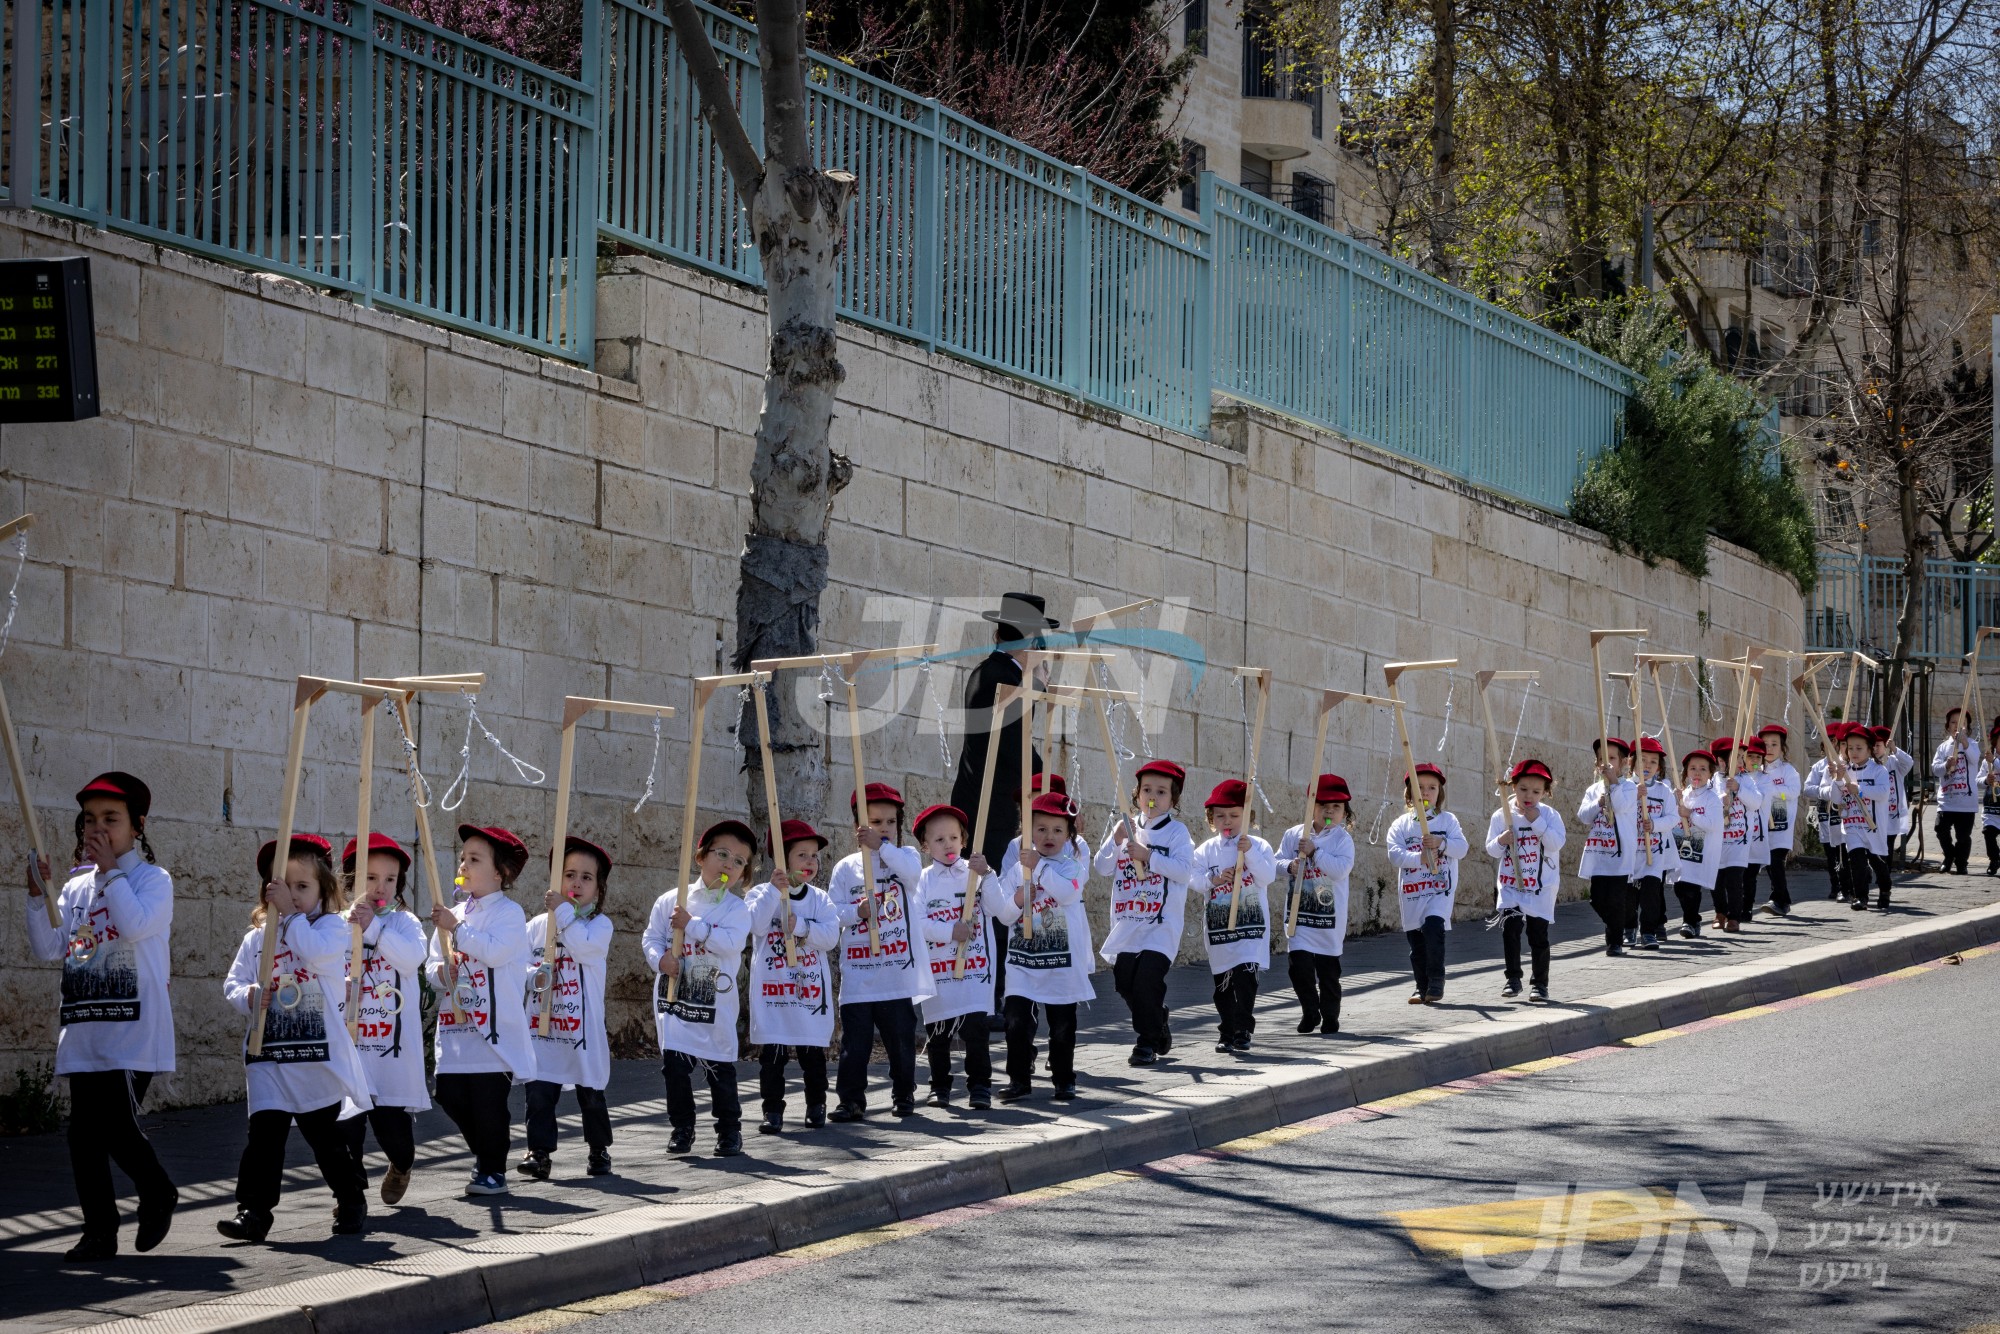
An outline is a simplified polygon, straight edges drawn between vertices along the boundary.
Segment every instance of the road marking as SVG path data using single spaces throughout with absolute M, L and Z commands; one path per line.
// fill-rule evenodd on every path
M 937 1230 L 1134 1181 L 1180 1175 L 1203 1166 L 1265 1152 L 1340 1127 L 1382 1119 L 1452 1097 L 1755 1018 L 1772 1015 L 2000 953 L 2000 943 L 1879 976 L 1579 1050 L 1361 1104 L 1234 1140 L 1219 1146 L 905 1220 L 646 1287 L 574 1303 L 483 1327 L 479 1334 L 543 1334 L 595 1317 L 701 1295 Z M 1493 1255 L 1540 1245 L 1544 1217 L 1555 1212 L 1547 1197 L 1392 1213 L 1420 1248 L 1457 1258 L 1470 1243 Z M 1574 1204 L 1566 1206 L 1559 1225 L 1565 1238 L 1593 1241 L 1630 1240 L 1664 1224 L 1683 1224 L 1696 1231 L 1728 1227 L 1680 1203 L 1672 1194 L 1641 1187 L 1640 1191 L 1577 1192 L 1562 1199 L 1587 1201 L 1579 1221 Z

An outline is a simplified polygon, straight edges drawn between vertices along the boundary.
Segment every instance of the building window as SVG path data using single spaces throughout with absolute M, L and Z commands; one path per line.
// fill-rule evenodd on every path
M 1183 15 L 1183 28 L 1184 46 L 1190 54 L 1207 55 L 1208 0 L 1188 0 Z
M 1297 214 L 1315 223 L 1326 223 L 1331 210 L 1332 184 L 1309 173 L 1294 173 L 1290 189 L 1290 207 Z
M 1183 139 L 1182 144 L 1182 166 L 1181 205 L 1183 209 L 1192 212 L 1200 209 L 1200 176 L 1206 169 L 1206 147 L 1195 141 Z

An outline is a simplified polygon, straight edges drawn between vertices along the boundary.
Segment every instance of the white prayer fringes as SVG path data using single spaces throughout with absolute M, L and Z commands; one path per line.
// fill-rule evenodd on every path
M 663 749 L 663 714 L 656 711 L 653 718 L 653 750 L 643 793 L 633 808 L 633 813 L 638 813 L 655 795 L 658 769 Z
M 24 572 L 28 543 L 25 529 L 16 534 L 17 565 L 7 595 L 7 608 L 4 623 L 0 623 L 0 655 L 4 655 L 17 614 L 19 605 L 18 588 Z
M 474 726 L 514 768 L 518 777 L 530 785 L 539 785 L 547 778 L 544 771 L 513 754 L 484 723 L 477 713 L 477 695 L 467 697 L 467 730 L 460 750 L 461 766 L 458 774 L 439 799 L 439 808 L 446 813 L 456 812 L 469 794 L 471 771 L 470 757 L 472 733 Z

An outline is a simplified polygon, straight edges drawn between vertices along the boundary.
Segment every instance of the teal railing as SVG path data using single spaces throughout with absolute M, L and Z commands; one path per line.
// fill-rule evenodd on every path
M 417 21 L 377 0 L 55 0 L 21 10 L 18 64 L 40 78 L 13 85 L 8 185 L 16 201 L 322 286 L 510 343 L 587 362 L 593 350 L 593 265 L 600 236 L 755 286 L 762 278 L 744 210 L 711 142 L 660 0 L 584 0 L 580 74 L 567 78 Z M 1558 511 L 1585 462 L 1617 439 L 1632 377 L 1584 348 L 1231 185 L 1204 177 L 1199 218 L 1167 210 L 836 61 L 813 60 L 809 88 L 817 156 L 858 176 L 838 293 L 848 319 L 1185 433 L 1206 434 L 1213 394 L 1262 405 Z M 708 10 L 709 31 L 754 139 L 761 136 L 754 31 L 730 15 Z
M 1861 650 L 1879 658 L 1893 655 L 1908 582 L 1901 558 L 1821 550 L 1805 635 L 1809 651 Z M 1960 658 L 1972 649 L 1979 626 L 2000 624 L 2000 566 L 1932 559 L 1926 561 L 1916 631 L 1908 658 L 1946 660 Z

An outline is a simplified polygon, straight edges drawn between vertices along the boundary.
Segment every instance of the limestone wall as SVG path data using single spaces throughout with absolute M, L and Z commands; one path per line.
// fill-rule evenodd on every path
M 755 294 L 651 260 L 616 260 L 601 278 L 597 375 L 90 229 L 13 212 L 0 217 L 0 252 L 92 256 L 105 416 L 88 423 L 0 431 L 0 510 L 37 512 L 12 637 L 0 664 L 46 829 L 66 853 L 75 787 L 114 764 L 145 776 L 158 795 L 151 838 L 177 879 L 175 1000 L 181 1071 L 157 1096 L 186 1103 L 240 1095 L 236 1023 L 218 991 L 254 895 L 251 855 L 273 826 L 293 676 L 487 671 L 480 715 L 521 758 L 553 771 L 561 696 L 573 692 L 686 705 L 690 680 L 727 656 L 762 362 L 763 316 Z M 1801 602 L 1784 577 L 1729 549 L 1703 583 L 1614 554 L 1597 535 L 1264 413 L 1222 412 L 1207 443 L 1136 423 L 880 335 L 847 328 L 838 445 L 856 461 L 855 481 L 836 503 L 824 638 L 836 649 L 921 640 L 976 651 L 990 634 L 976 612 L 1009 588 L 1040 591 L 1059 617 L 1154 596 L 1167 602 L 1130 622 L 1192 635 L 1213 665 L 1268 664 L 1277 673 L 1261 767 L 1273 834 L 1298 817 L 1318 689 L 1379 690 L 1384 660 L 1459 656 L 1458 674 L 1410 680 L 1412 741 L 1451 772 L 1450 806 L 1479 834 L 1489 809 L 1471 670 L 1539 666 L 1519 745 L 1552 761 L 1573 806 L 1595 717 L 1586 629 L 1646 624 L 1652 648 L 1734 654 L 1745 641 L 1797 645 Z M 574 824 L 615 852 L 613 1024 L 634 1051 L 646 1042 L 638 929 L 672 872 L 688 746 L 686 710 L 667 725 L 656 801 L 633 813 L 654 747 L 647 719 L 589 720 L 579 739 Z M 1245 728 L 1229 678 L 1155 657 L 1118 663 L 1119 685 L 1146 688 L 1151 751 L 1189 764 L 1190 805 L 1243 763 Z M 872 682 L 868 764 L 921 804 L 947 792 L 937 713 L 961 688 L 957 665 Z M 20 911 L 0 916 L 0 1072 L 53 1050 L 56 971 L 28 960 Z M 357 710 L 338 699 L 315 711 L 299 824 L 343 840 L 355 821 Z M 545 849 L 553 810 L 546 788 L 525 786 L 475 730 L 466 818 L 511 824 Z M 1348 704 L 1335 717 L 1326 763 L 1354 783 L 1361 835 L 1374 828 L 1391 766 L 1383 715 Z M 704 816 L 745 809 L 727 701 L 709 713 L 701 787 Z M 417 711 L 423 764 L 439 790 L 457 770 L 465 710 L 435 702 Z M 1054 761 L 1080 776 L 1093 840 L 1105 825 L 1106 772 L 1094 722 Z M 395 734 L 383 724 L 373 820 L 401 837 L 411 829 Z M 1370 849 L 1354 879 L 1357 930 L 1392 920 L 1382 857 Z M 1490 865 L 1469 863 L 1462 915 L 1490 905 Z M 1521 697 L 1495 692 L 1505 750 Z M 1685 689 L 1677 699 L 1676 734 L 1696 727 Z M 0 840 L 26 846 L 8 802 Z M 829 752 L 845 775 L 845 733 Z

